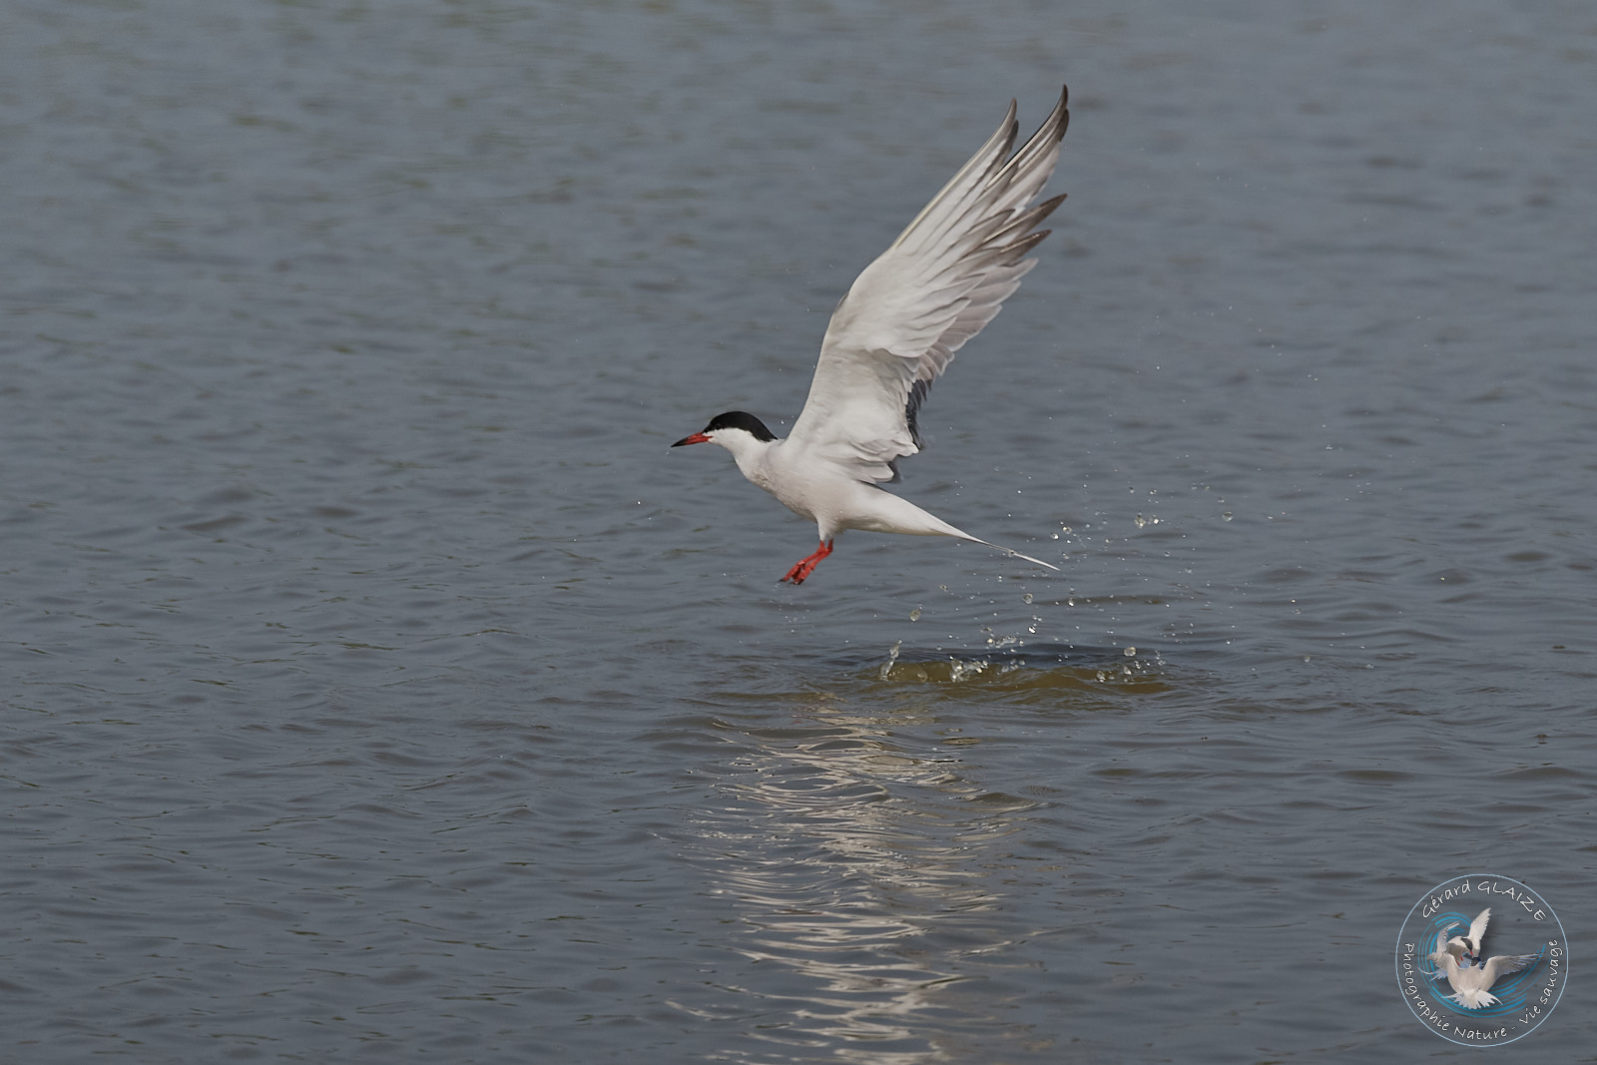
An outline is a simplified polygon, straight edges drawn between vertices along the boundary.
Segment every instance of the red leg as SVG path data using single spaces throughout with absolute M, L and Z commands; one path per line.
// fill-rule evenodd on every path
M 821 542 L 815 552 L 795 564 L 781 580 L 798 585 L 810 576 L 820 561 L 829 556 L 833 549 L 833 541 Z

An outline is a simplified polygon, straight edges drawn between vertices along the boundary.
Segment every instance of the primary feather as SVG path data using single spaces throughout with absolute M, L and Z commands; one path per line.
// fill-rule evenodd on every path
M 1035 227 L 1065 199 L 1063 195 L 1032 205 L 1053 171 L 1068 122 L 1067 93 L 1063 91 L 1053 111 L 1021 149 L 1011 155 L 1018 127 L 1013 100 L 997 130 L 881 255 L 860 274 L 831 316 L 807 402 L 788 439 L 793 447 L 808 449 L 849 468 L 859 479 L 878 482 L 896 478 L 895 460 L 918 453 L 921 444 L 915 422 L 919 404 L 961 347 L 990 321 L 1036 262 L 1025 255 L 1050 232 Z

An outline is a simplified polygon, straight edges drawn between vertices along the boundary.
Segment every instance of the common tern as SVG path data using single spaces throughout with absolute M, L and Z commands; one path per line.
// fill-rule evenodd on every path
M 1466 936 L 1452 936 L 1447 941 L 1447 949 L 1457 957 L 1460 952 L 1469 959 L 1466 964 L 1474 962 L 1481 954 L 1482 941 L 1490 919 L 1491 911 L 1489 907 L 1481 911 L 1471 922 Z
M 846 530 L 953 537 L 986 545 L 1055 571 L 1057 566 L 972 536 L 878 485 L 899 481 L 897 462 L 922 450 L 916 415 L 931 386 L 960 348 L 988 323 L 1038 260 L 1025 257 L 1050 231 L 1035 228 L 1066 198 L 1062 195 L 1034 203 L 1053 172 L 1068 122 L 1068 92 L 1063 90 L 1054 109 L 1034 135 L 1012 154 L 1018 128 L 1014 100 L 996 131 L 880 256 L 862 271 L 831 315 L 805 406 L 785 439 L 780 439 L 756 416 L 739 410 L 718 414 L 702 430 L 673 443 L 672 447 L 709 442 L 729 450 L 742 474 L 797 514 L 816 523 L 820 541 L 816 551 L 793 565 L 781 580 L 800 585 L 833 550 L 834 537 Z
M 1499 1000 L 1490 990 L 1500 978 L 1527 969 L 1539 960 L 1540 954 L 1494 956 L 1488 959 L 1479 959 L 1481 944 L 1490 915 L 1490 909 L 1485 909 L 1471 923 L 1468 937 L 1448 936 L 1454 926 L 1443 929 L 1438 935 L 1430 959 L 1437 966 L 1432 979 L 1446 979 L 1455 993 L 1447 998 L 1466 1008 L 1481 1009 L 1495 1005 Z

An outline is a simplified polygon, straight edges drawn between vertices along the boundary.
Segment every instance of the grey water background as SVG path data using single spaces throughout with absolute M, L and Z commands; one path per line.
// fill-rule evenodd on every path
M 1477 1060 L 1420 1029 L 1393 980 L 1394 936 L 1421 892 L 1463 871 L 1522 879 L 1556 905 L 1571 944 L 1569 988 L 1554 1016 L 1512 1050 L 1516 1062 L 1592 1061 L 1597 847 L 1597 370 L 1597 12 L 1587 3 L 888 3 L 14 0 L 0 36 L 0 701 L 0 1060 L 890 1063 Z M 921 415 L 930 450 L 905 465 L 904 494 L 975 533 L 1061 563 L 1057 576 L 969 544 L 850 533 L 802 589 L 775 583 L 815 533 L 737 477 L 723 452 L 665 446 L 737 406 L 784 425 L 798 410 L 831 305 L 1019 97 L 1027 133 L 1068 80 L 1074 117 L 1053 189 L 1071 193 L 1022 291 L 956 362 Z

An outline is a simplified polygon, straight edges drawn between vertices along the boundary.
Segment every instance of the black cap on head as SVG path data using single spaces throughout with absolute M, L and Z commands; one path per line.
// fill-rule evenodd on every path
M 766 442 L 774 441 L 776 437 L 759 418 L 749 413 L 740 411 L 733 411 L 720 414 L 714 417 L 702 432 L 708 433 L 721 429 L 737 428 L 745 430 L 758 440 Z

